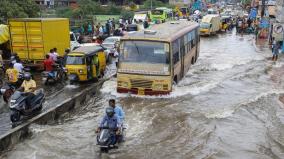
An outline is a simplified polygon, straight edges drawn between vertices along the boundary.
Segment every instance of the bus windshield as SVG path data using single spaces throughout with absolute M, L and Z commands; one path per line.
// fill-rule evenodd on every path
M 165 11 L 161 10 L 152 10 L 151 13 L 153 15 L 163 15 L 163 12 Z
M 169 50 L 169 44 L 167 43 L 162 42 L 146 41 L 124 41 L 122 45 L 123 46 L 122 51 L 122 55 L 120 61 L 121 62 L 141 63 L 145 63 L 156 64 L 154 63 L 163 64 L 168 64 L 170 63 Z
M 68 56 L 66 61 L 66 65 L 81 65 L 85 64 L 85 61 L 83 57 L 81 56 Z

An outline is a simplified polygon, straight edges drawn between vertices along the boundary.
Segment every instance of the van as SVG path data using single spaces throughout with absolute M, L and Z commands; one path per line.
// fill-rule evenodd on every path
M 213 14 L 209 14 L 203 17 L 201 22 L 200 25 L 200 35 L 210 35 L 215 34 L 220 30 L 221 20 L 219 15 Z

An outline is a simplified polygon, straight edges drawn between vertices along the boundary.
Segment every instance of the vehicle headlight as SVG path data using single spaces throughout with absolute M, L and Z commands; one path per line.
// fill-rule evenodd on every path
M 129 83 L 127 82 L 125 82 L 121 81 L 120 83 L 119 81 L 119 86 L 121 87 L 128 88 L 129 87 Z
M 82 69 L 80 69 L 77 71 L 81 74 L 83 74 L 84 73 Z
M 121 87 L 129 88 L 128 87 L 128 82 L 121 82 Z
M 163 90 L 163 85 L 161 84 L 155 84 L 153 87 L 154 90 Z
M 7 89 L 0 89 L 0 94 L 4 94 L 6 90 Z
M 11 100 L 10 103 L 10 108 L 13 108 L 17 106 L 19 104 L 16 104 L 16 100 Z

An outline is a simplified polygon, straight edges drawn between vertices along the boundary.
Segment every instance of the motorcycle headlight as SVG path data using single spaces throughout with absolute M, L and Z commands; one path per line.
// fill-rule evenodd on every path
M 10 108 L 13 108 L 17 106 L 19 104 L 16 104 L 16 100 L 11 100 L 10 103 Z
M 0 94 L 4 94 L 6 90 L 7 89 L 0 89 Z
M 161 84 L 155 84 L 153 87 L 154 90 L 163 90 L 163 85 Z

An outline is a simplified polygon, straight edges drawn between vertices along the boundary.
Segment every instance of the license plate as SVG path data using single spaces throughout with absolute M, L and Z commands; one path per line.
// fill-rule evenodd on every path
M 16 102 L 16 100 L 12 100 L 9 102 L 14 103 Z
M 44 77 L 44 78 L 41 79 L 44 81 L 46 81 L 48 79 Z
M 138 89 L 138 95 L 145 95 L 145 93 L 144 89 Z

